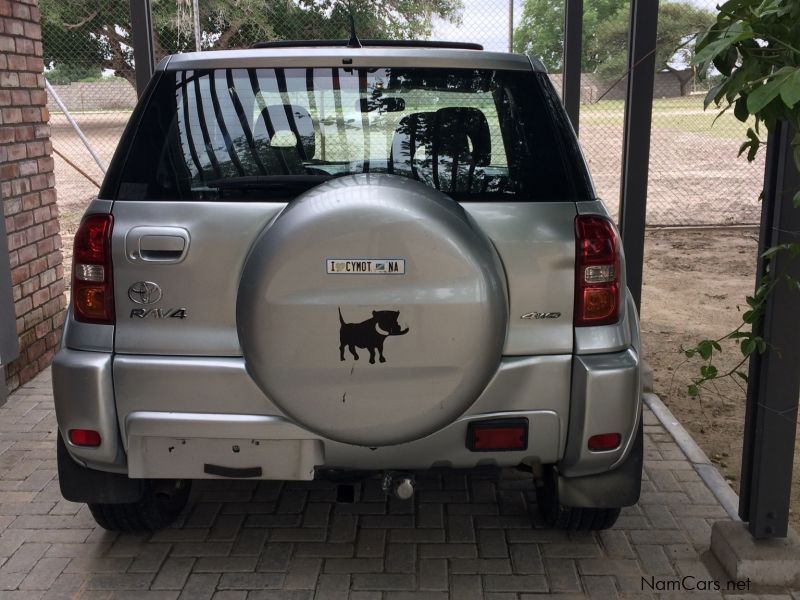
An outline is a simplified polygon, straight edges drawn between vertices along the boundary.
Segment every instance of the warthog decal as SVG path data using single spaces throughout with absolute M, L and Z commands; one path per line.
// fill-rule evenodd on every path
M 386 362 L 383 352 L 383 345 L 387 337 L 405 335 L 409 330 L 408 326 L 403 330 L 398 323 L 399 311 L 372 311 L 372 318 L 359 323 L 345 323 L 339 307 L 340 335 L 340 360 L 345 361 L 345 346 L 356 360 L 360 359 L 355 349 L 356 347 L 369 350 L 370 355 L 369 364 L 375 364 L 375 350 L 377 349 L 380 363 Z

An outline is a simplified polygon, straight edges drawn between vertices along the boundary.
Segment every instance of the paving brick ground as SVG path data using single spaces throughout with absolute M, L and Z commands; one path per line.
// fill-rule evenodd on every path
M 422 475 L 414 502 L 387 500 L 374 480 L 360 486 L 355 504 L 336 503 L 336 486 L 322 482 L 197 482 L 188 508 L 174 527 L 148 535 L 121 535 L 97 528 L 85 506 L 62 500 L 57 481 L 55 453 L 56 422 L 52 406 L 48 371 L 11 396 L 0 414 L 0 598 L 123 598 L 249 600 L 276 598 L 291 600 L 347 598 L 355 600 L 420 598 L 457 600 L 531 598 L 533 594 L 552 593 L 561 598 L 655 597 L 645 580 L 662 590 L 689 575 L 688 584 L 726 579 L 706 557 L 712 521 L 728 517 L 674 441 L 648 410 L 645 416 L 646 452 L 645 480 L 640 504 L 625 510 L 615 529 L 600 533 L 568 534 L 545 529 L 537 513 L 532 486 L 524 479 L 498 479 L 489 472 L 439 472 Z M 675 598 L 719 598 L 722 594 L 697 592 L 666 594 Z M 773 598 L 793 596 L 785 590 L 760 590 Z

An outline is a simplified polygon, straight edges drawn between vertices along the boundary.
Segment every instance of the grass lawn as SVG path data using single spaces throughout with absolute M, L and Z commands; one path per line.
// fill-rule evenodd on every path
M 703 111 L 703 95 L 695 95 L 682 98 L 654 99 L 652 129 L 669 129 L 710 136 L 716 138 L 744 141 L 747 127 L 753 124 L 751 119 L 746 125 L 737 120 L 730 110 L 717 119 L 718 110 L 713 106 Z M 582 125 L 622 128 L 624 114 L 624 102 L 620 100 L 610 100 L 592 104 L 581 104 L 580 121 Z

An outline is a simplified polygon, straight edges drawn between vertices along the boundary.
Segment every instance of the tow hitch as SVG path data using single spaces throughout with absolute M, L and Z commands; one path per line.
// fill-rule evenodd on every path
M 413 474 L 388 471 L 384 473 L 382 484 L 382 488 L 385 493 L 394 495 L 398 500 L 408 500 L 413 497 L 415 490 L 415 482 Z

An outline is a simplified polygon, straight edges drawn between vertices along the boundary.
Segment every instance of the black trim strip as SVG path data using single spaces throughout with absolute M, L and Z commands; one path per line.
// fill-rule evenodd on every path
M 361 109 L 361 120 L 363 140 L 363 159 L 362 172 L 369 173 L 371 143 L 369 127 L 369 113 Z M 358 69 L 359 89 L 359 99 L 363 93 L 364 100 L 367 98 L 367 72 L 363 69 Z
M 219 163 L 213 150 L 211 144 L 210 136 L 207 127 L 200 88 L 199 79 L 199 75 L 194 81 L 195 94 L 198 118 L 200 124 L 205 150 L 212 164 L 216 176 L 221 177 L 221 171 Z M 207 75 L 211 73 L 210 70 Z
M 186 131 L 186 135 L 187 143 L 191 156 L 193 162 L 198 171 L 198 175 L 201 181 L 204 181 L 203 169 L 199 159 L 194 142 L 193 136 L 191 132 L 189 108 L 188 106 L 189 102 L 188 89 L 186 77 L 186 71 L 182 71 L 182 95 L 184 115 L 184 124 Z
M 306 154 L 305 147 L 303 146 L 300 134 L 288 95 L 288 87 L 284 68 L 275 68 L 276 81 L 279 93 L 283 101 L 283 107 L 290 129 L 295 137 L 296 143 L 295 147 L 302 161 L 306 161 L 310 158 Z
M 225 144 L 227 152 L 229 155 L 234 166 L 241 176 L 245 175 L 245 171 L 238 157 L 224 119 L 216 90 L 215 75 L 215 70 L 209 74 L 209 88 L 215 117 Z
M 312 115 L 316 114 L 318 122 L 319 128 L 321 151 L 322 160 L 324 160 L 325 154 L 325 138 L 322 129 L 322 117 L 319 113 L 316 103 L 314 80 L 314 69 L 309 67 L 306 71 L 306 85 L 309 102 L 309 111 Z
M 269 113 L 268 106 L 262 95 L 262 100 L 264 103 L 264 108 L 261 112 L 270 141 L 275 136 L 275 129 L 272 123 Z M 247 70 L 253 92 L 256 99 L 261 93 L 260 87 L 258 80 L 256 69 L 251 68 Z M 283 153 L 274 148 L 270 145 L 270 149 L 273 154 L 278 156 L 285 175 L 290 173 L 290 169 Z
M 211 475 L 230 478 L 254 478 L 262 476 L 262 468 L 260 467 L 238 468 L 228 467 L 206 463 L 204 465 L 204 473 Z
M 335 67 L 331 69 L 332 73 L 332 78 L 334 103 L 334 107 L 336 114 L 335 120 L 337 129 L 337 134 L 344 142 L 345 154 L 349 161 L 350 151 L 348 138 L 344 122 L 344 117 L 341 96 L 341 85 L 338 68 Z
M 255 143 L 254 137 L 242 105 L 235 88 L 233 77 L 233 70 L 228 69 L 226 75 L 226 80 L 228 84 L 228 89 L 231 96 L 231 100 L 254 160 L 262 174 L 266 175 L 267 171 L 258 154 Z

